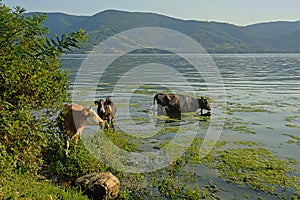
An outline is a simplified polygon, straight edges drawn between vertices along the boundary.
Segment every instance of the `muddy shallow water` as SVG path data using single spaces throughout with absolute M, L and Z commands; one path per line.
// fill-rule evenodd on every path
M 219 71 L 222 79 L 225 96 L 220 99 L 216 96 L 212 98 L 210 88 L 215 83 L 207 83 L 205 76 L 214 76 L 209 72 L 210 68 L 199 73 L 194 67 L 181 57 L 174 55 L 128 55 L 117 58 L 100 74 L 96 69 L 102 70 L 105 63 L 99 56 L 90 57 L 86 63 L 86 55 L 70 55 L 62 57 L 61 61 L 64 68 L 70 70 L 71 87 L 75 89 L 76 97 L 72 100 L 89 106 L 96 98 L 110 96 L 118 103 L 118 109 L 115 120 L 116 124 L 116 131 L 130 136 L 128 142 L 133 138 L 138 147 L 138 152 L 156 152 L 165 148 L 165 146 L 176 138 L 185 134 L 189 137 L 196 138 L 204 138 L 210 125 L 212 125 L 214 120 L 220 120 L 216 115 L 220 113 L 224 114 L 224 124 L 218 129 L 222 129 L 217 141 L 227 143 L 215 148 L 223 150 L 249 147 L 248 141 L 255 143 L 256 147 L 268 149 L 273 155 L 283 160 L 293 160 L 292 171 L 298 178 L 300 173 L 300 71 L 300 54 L 240 54 L 235 55 L 211 55 L 212 60 Z M 158 118 L 153 110 L 153 94 L 162 92 L 173 92 L 182 93 L 194 96 L 204 96 L 210 98 L 213 106 L 212 113 L 213 117 L 200 118 L 197 114 L 186 114 L 180 122 L 165 123 L 165 118 Z M 275 196 L 258 189 L 245 186 L 241 187 L 234 183 L 230 183 L 224 178 L 220 178 L 220 172 L 213 167 L 201 164 L 191 165 L 187 164 L 183 166 L 178 176 L 186 171 L 193 171 L 197 180 L 194 182 L 201 186 L 211 181 L 221 189 L 215 195 L 221 199 L 246 198 L 288 198 L 294 193 L 293 189 L 287 189 L 283 192 L 277 192 Z M 93 71 L 81 70 L 87 65 L 93 65 Z M 91 87 L 92 93 L 79 89 Z M 78 70 L 84 78 L 76 77 Z M 172 68 L 168 72 L 164 66 Z M 173 144 L 175 149 L 179 140 Z M 225 104 L 219 105 L 220 100 Z M 159 64 L 153 66 L 153 62 Z M 191 143 L 182 142 L 186 145 Z M 159 71 L 160 67 L 165 69 Z M 212 87 L 216 89 L 218 85 Z

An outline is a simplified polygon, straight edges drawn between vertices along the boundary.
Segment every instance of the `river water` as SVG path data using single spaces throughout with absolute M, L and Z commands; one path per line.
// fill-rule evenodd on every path
M 115 58 L 109 58 L 112 62 L 96 55 L 88 58 L 84 55 L 75 55 L 62 56 L 61 62 L 64 68 L 70 71 L 71 88 L 73 93 L 73 101 L 87 106 L 92 104 L 96 98 L 111 96 L 117 103 L 118 108 L 115 120 L 117 129 L 130 134 L 135 137 L 141 138 L 140 151 L 156 151 L 165 140 L 173 137 L 177 134 L 172 132 L 161 135 L 153 134 L 153 127 L 162 126 L 157 122 L 163 121 L 156 118 L 153 109 L 153 94 L 164 92 L 181 93 L 193 96 L 206 96 L 212 101 L 212 112 L 211 124 L 215 121 L 222 125 L 216 137 L 220 141 L 253 141 L 269 149 L 277 156 L 283 159 L 291 158 L 298 162 L 298 165 L 294 166 L 296 170 L 300 170 L 300 148 L 299 141 L 292 136 L 300 137 L 300 54 L 224 54 L 210 55 L 209 62 L 209 67 L 205 68 L 207 59 L 200 59 L 199 62 L 204 61 L 202 67 L 196 69 L 181 56 L 171 55 L 128 55 Z M 194 124 L 195 115 L 190 123 L 189 117 L 180 122 L 172 122 L 167 126 L 176 126 L 180 125 L 188 129 L 189 126 L 197 126 L 197 134 L 204 137 L 208 129 L 207 125 L 199 123 Z M 154 122 L 157 125 L 151 126 Z

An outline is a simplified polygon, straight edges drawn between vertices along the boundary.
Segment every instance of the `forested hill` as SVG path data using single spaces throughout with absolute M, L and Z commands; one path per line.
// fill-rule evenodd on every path
M 48 17 L 44 25 L 50 29 L 51 34 L 59 34 L 68 33 L 83 28 L 89 33 L 89 43 L 85 50 L 90 50 L 101 41 L 117 33 L 134 28 L 147 27 L 160 27 L 172 29 L 183 33 L 191 37 L 197 41 L 210 53 L 249 53 L 300 52 L 300 21 L 292 22 L 277 22 L 263 23 L 246 26 L 238 26 L 226 23 L 200 21 L 176 19 L 162 15 L 151 13 L 128 12 L 113 10 L 107 10 L 91 16 L 76 16 L 59 13 L 47 13 Z

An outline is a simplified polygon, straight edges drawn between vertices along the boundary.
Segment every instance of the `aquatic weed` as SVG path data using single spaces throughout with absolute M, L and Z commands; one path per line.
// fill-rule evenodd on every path
M 300 122 L 300 117 L 299 115 L 295 115 L 293 116 L 287 116 L 286 115 L 285 120 L 290 123 L 287 123 L 284 125 L 290 128 L 300 128 L 300 125 L 296 125 L 295 123 Z
M 227 114 L 230 114 L 231 115 L 236 112 L 260 112 L 273 113 L 272 111 L 266 110 L 266 109 L 251 105 L 250 106 L 244 105 L 243 105 L 239 103 L 228 102 L 227 105 Z
M 300 178 L 296 176 L 291 175 L 292 170 L 289 166 L 288 161 L 281 160 L 272 154 L 268 149 L 258 148 L 237 148 L 221 151 L 219 151 L 215 161 L 215 166 L 219 171 L 222 177 L 223 177 L 229 182 L 234 183 L 240 185 L 250 185 L 253 189 L 257 189 L 270 192 L 272 194 L 276 193 L 277 189 L 282 188 L 290 188 L 294 189 L 295 193 L 299 193 L 300 189 Z
M 287 143 L 289 144 L 293 144 L 300 145 L 300 137 L 290 134 L 282 134 L 288 136 L 291 138 L 292 138 L 292 140 L 288 140 Z
M 234 141 L 234 144 L 239 145 L 240 145 L 251 147 L 258 146 L 260 145 L 256 142 L 252 141 Z

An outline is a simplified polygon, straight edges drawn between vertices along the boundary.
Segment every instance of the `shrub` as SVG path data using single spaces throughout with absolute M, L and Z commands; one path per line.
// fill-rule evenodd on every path
M 69 98 L 68 90 L 69 84 L 67 74 L 61 68 L 59 60 L 59 56 L 69 51 L 73 48 L 78 48 L 79 41 L 84 38 L 84 32 L 80 31 L 52 39 L 46 39 L 47 30 L 43 27 L 44 15 L 33 15 L 29 17 L 24 17 L 24 9 L 18 7 L 13 10 L 3 5 L 0 0 L 0 92 L 0 140 L 1 154 L 9 155 L 4 159 L 12 161 L 11 165 L 22 172 L 29 171 L 35 173 L 42 163 L 42 154 L 48 140 L 55 131 L 56 125 L 55 117 L 65 101 Z

